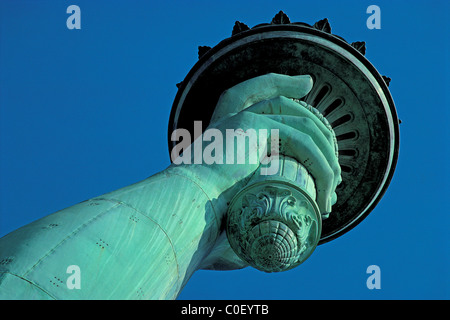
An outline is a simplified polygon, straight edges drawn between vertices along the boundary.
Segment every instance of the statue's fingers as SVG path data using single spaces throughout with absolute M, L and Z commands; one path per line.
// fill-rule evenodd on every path
M 271 99 L 262 101 L 253 105 L 246 109 L 246 111 L 261 114 L 277 114 L 307 117 L 314 121 L 314 122 L 327 139 L 329 143 L 333 146 L 335 154 L 337 155 L 337 142 L 334 133 L 329 125 L 326 124 L 327 122 L 320 119 L 312 112 L 305 107 L 296 102 L 291 99 L 281 96 Z M 340 166 L 336 165 L 334 167 L 335 176 L 334 189 L 342 180 Z
M 213 122 L 227 114 L 239 112 L 252 105 L 263 100 L 271 99 L 276 97 L 281 96 L 297 99 L 304 97 L 311 90 L 313 83 L 312 78 L 308 75 L 291 76 L 271 73 L 247 80 L 236 85 L 229 89 L 224 91 L 220 97 L 211 120 Z
M 336 192 L 333 192 L 331 200 L 331 204 L 334 205 L 337 201 L 337 196 Z
M 341 169 L 334 148 L 334 144 L 329 142 L 321 130 L 317 126 L 315 122 L 309 117 L 288 116 L 282 115 L 266 115 L 266 117 L 289 126 L 311 137 L 313 141 L 317 146 L 326 159 L 329 165 L 333 171 L 335 180 L 341 175 Z M 337 181 L 333 181 L 333 185 L 336 186 L 337 185 Z M 293 145 L 291 146 L 294 148 L 297 146 Z
M 247 108 L 246 111 L 252 112 L 260 114 L 268 114 L 288 116 L 292 116 L 307 117 L 311 119 L 333 147 L 335 153 L 337 153 L 337 149 L 336 142 L 334 134 L 326 124 L 305 107 L 300 105 L 296 102 L 291 99 L 281 96 L 268 100 L 265 100 L 257 103 Z

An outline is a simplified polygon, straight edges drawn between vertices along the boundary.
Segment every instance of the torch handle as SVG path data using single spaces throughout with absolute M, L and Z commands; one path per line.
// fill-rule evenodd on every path
M 302 263 L 314 250 L 320 239 L 322 222 L 320 212 L 316 203 L 316 192 L 314 180 L 305 167 L 292 158 L 281 155 L 278 158 L 279 164 L 277 173 L 269 176 L 260 174 L 260 170 L 255 174 L 246 186 L 231 200 L 227 216 L 227 235 L 231 246 L 239 257 L 257 269 L 267 272 L 275 272 L 288 270 Z

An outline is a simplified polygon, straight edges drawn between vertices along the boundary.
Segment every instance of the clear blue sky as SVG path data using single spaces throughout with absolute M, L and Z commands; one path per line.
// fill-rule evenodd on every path
M 381 73 L 392 78 L 390 87 L 401 121 L 401 145 L 397 169 L 389 189 L 375 210 L 357 227 L 336 240 L 318 247 L 309 260 L 294 270 L 277 274 L 266 274 L 250 268 L 229 272 L 199 271 L 193 276 L 181 294 L 181 299 L 450 299 L 449 226 L 449 86 L 449 1 L 210 1 L 60 1 L 1 0 L 0 5 L 0 236 L 48 214 L 143 179 L 167 167 L 170 163 L 166 137 L 169 114 L 176 91 L 175 84 L 181 81 L 196 61 L 198 45 L 213 46 L 230 34 L 235 21 L 239 20 L 251 26 L 270 21 L 279 10 L 285 11 L 292 21 L 315 22 L 327 16 L 335 33 L 350 41 L 366 41 L 368 58 Z M 366 26 L 366 7 L 376 3 L 381 9 L 381 30 L 369 30 Z M 66 9 L 71 3 L 81 7 L 81 30 L 68 30 Z M 381 290 L 368 290 L 366 268 L 377 264 L 381 270 Z

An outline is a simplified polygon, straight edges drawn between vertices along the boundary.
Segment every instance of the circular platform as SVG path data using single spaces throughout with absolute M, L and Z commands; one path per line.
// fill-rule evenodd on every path
M 202 121 L 205 130 L 209 122 L 220 94 L 225 90 L 245 80 L 268 73 L 275 73 L 291 75 L 310 74 L 314 80 L 314 85 L 311 91 L 303 100 L 318 109 L 328 120 L 336 134 L 339 150 L 339 162 L 341 166 L 343 181 L 336 190 L 338 199 L 329 218 L 323 221 L 322 234 L 319 244 L 335 239 L 357 225 L 373 210 L 385 192 L 392 178 L 398 157 L 399 143 L 399 133 L 398 120 L 393 100 L 390 94 L 386 80 L 364 56 L 364 43 L 360 42 L 350 44 L 341 38 L 330 33 L 327 27 L 327 21 L 311 26 L 304 23 L 294 23 L 281 19 L 281 23 L 262 24 L 250 29 L 246 25 L 236 23 L 234 35 L 224 40 L 213 48 L 205 47 L 200 48 L 201 57 L 181 83 L 172 108 L 168 127 L 169 153 L 176 143 L 170 140 L 171 133 L 178 128 L 184 128 L 194 133 L 193 127 L 194 121 Z

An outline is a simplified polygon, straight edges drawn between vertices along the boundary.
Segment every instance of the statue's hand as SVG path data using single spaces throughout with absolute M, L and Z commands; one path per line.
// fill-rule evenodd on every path
M 332 204 L 336 199 L 334 192 L 337 185 L 341 180 L 341 170 L 335 152 L 335 145 L 332 133 L 319 118 L 306 108 L 291 99 L 301 99 L 312 89 L 312 79 L 309 75 L 295 76 L 280 75 L 272 73 L 247 80 L 225 91 L 220 97 L 209 126 L 203 134 L 203 155 L 197 155 L 197 159 L 202 158 L 202 166 L 196 170 L 215 173 L 216 178 L 209 176 L 207 182 L 212 184 L 222 192 L 227 202 L 244 186 L 253 173 L 260 165 L 260 154 L 266 155 L 265 150 L 271 150 L 270 142 L 273 137 L 271 130 L 278 129 L 279 147 L 279 153 L 293 158 L 305 166 L 315 179 L 317 194 L 317 203 L 322 214 L 330 213 Z M 228 139 L 227 145 L 227 131 L 230 138 L 234 132 L 237 136 L 253 133 L 257 135 L 250 144 L 245 144 L 245 150 L 237 150 L 238 144 L 236 139 Z M 195 163 L 195 148 L 193 143 L 186 151 L 190 153 L 192 158 L 191 163 Z M 238 158 L 239 152 L 243 154 L 246 159 Z M 267 140 L 263 137 L 267 131 Z
M 267 74 L 243 82 L 225 91 L 220 97 L 209 126 L 203 133 L 202 164 L 185 166 L 193 170 L 193 176 L 197 177 L 199 185 L 207 192 L 213 193 L 212 197 L 217 204 L 216 212 L 221 218 L 225 217 L 227 205 L 238 191 L 242 189 L 256 170 L 260 167 L 261 154 L 266 155 L 265 151 L 270 150 L 274 143 L 279 142 L 279 153 L 295 159 L 306 167 L 315 180 L 317 195 L 316 201 L 322 214 L 330 213 L 332 204 L 336 201 L 335 188 L 341 180 L 341 170 L 336 156 L 335 143 L 332 131 L 312 112 L 294 100 L 303 98 L 312 89 L 312 80 L 310 76 L 291 76 L 276 74 Z M 234 269 L 246 266 L 232 251 L 223 233 L 217 242 L 213 251 L 204 262 L 203 268 L 216 269 Z M 255 139 L 249 139 L 243 150 L 238 150 L 237 138 L 227 139 L 232 132 L 237 136 L 255 134 Z M 195 148 L 193 144 L 183 152 L 190 152 L 194 164 Z M 278 141 L 272 141 L 275 136 L 274 132 L 278 133 Z M 239 151 L 243 152 L 243 159 L 237 156 Z M 271 157 L 278 155 L 272 151 Z

